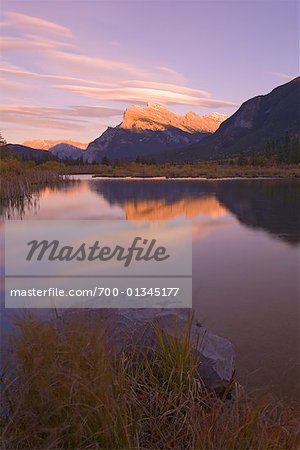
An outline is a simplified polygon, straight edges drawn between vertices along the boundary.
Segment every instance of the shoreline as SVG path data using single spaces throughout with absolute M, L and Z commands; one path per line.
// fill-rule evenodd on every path
M 258 166 L 235 166 L 227 164 L 222 165 L 217 163 L 173 165 L 166 164 L 164 165 L 153 165 L 130 163 L 132 164 L 108 165 L 97 165 L 85 166 L 61 167 L 61 173 L 68 175 L 89 175 L 93 178 L 114 179 L 127 179 L 131 180 L 135 179 L 152 180 L 178 180 L 182 179 L 189 180 L 218 180 L 229 179 L 233 180 L 238 179 L 295 179 L 300 178 L 300 165 L 280 165 Z
M 265 176 L 249 177 L 245 176 L 237 177 L 228 176 L 218 177 L 173 177 L 163 176 L 159 177 L 143 176 L 115 176 L 111 175 L 107 176 L 103 175 L 82 174 L 72 174 L 72 176 L 83 175 L 90 175 L 91 179 L 114 180 L 129 180 L 136 181 L 134 180 L 153 181 L 165 181 L 172 180 L 195 181 L 211 181 L 209 180 L 218 181 L 223 181 L 227 180 L 231 181 L 238 180 L 292 180 L 298 180 L 300 177 L 296 176 L 295 177 L 283 176 Z

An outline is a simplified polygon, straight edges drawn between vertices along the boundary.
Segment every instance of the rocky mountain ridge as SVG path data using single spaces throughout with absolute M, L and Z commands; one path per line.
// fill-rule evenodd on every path
M 146 108 L 138 105 L 133 105 L 125 110 L 122 123 L 119 126 L 124 129 L 137 130 L 165 131 L 171 127 L 190 133 L 200 132 L 211 133 L 215 132 L 222 122 L 227 119 L 226 115 L 215 113 L 208 115 L 200 116 L 195 113 L 190 111 L 184 115 L 179 115 L 170 111 L 163 106 L 158 104 L 148 103 Z
M 147 157 L 155 153 L 162 153 L 168 150 L 174 149 L 192 144 L 200 141 L 206 136 L 216 130 L 225 119 L 226 116 L 216 113 L 205 116 L 198 116 L 197 114 L 190 112 L 182 116 L 175 114 L 159 104 L 150 104 L 145 107 L 134 105 L 126 109 L 124 113 L 123 120 L 117 127 L 110 127 L 98 138 L 89 144 L 84 156 L 84 162 L 101 162 L 104 156 L 112 161 L 116 160 L 129 161 L 139 157 Z
M 223 159 L 236 156 L 242 152 L 254 152 L 258 153 L 265 150 L 267 144 L 273 141 L 281 144 L 287 132 L 291 135 L 300 134 L 300 76 L 291 81 L 276 88 L 266 95 L 260 95 L 246 101 L 241 106 L 234 114 L 221 124 L 217 131 L 194 145 L 166 153 L 162 158 L 163 161 L 193 161 L 213 159 Z

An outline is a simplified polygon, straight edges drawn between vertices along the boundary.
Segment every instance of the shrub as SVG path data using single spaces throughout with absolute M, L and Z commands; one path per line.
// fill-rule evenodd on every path
M 54 171 L 63 172 L 65 168 L 66 167 L 64 163 L 56 161 L 47 161 L 39 165 L 39 168 L 45 170 L 49 170 Z

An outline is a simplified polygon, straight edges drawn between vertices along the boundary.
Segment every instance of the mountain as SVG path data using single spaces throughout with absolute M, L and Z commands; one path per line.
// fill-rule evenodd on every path
M 58 144 L 65 143 L 78 148 L 82 149 L 86 149 L 87 145 L 86 143 L 83 143 L 75 141 L 69 139 L 55 140 L 48 140 L 38 139 L 36 140 L 26 141 L 21 144 L 23 145 L 35 149 L 48 150 L 52 147 Z
M 235 156 L 243 151 L 247 152 L 252 151 L 260 152 L 264 150 L 267 142 L 273 141 L 278 142 L 282 141 L 285 133 L 288 132 L 291 134 L 300 133 L 300 123 L 299 119 L 300 107 L 300 76 L 293 80 L 276 88 L 266 95 L 260 95 L 249 100 L 242 104 L 240 108 L 233 115 L 223 122 L 214 134 L 205 138 L 201 142 L 191 146 L 170 152 L 162 156 L 160 160 L 169 161 L 192 161 L 212 159 L 223 159 L 229 157 Z
M 158 104 L 148 103 L 146 108 L 136 105 L 131 106 L 125 110 L 124 117 L 120 127 L 124 129 L 135 130 L 140 131 L 144 130 L 159 131 L 165 131 L 171 127 L 190 133 L 201 132 L 213 133 L 228 116 L 216 113 L 204 116 L 199 116 L 193 112 L 189 112 L 182 116 L 169 111 L 164 107 Z
M 85 151 L 85 150 L 79 148 L 65 143 L 60 143 L 48 149 L 48 151 L 37 149 L 22 145 L 18 144 L 7 144 L 5 147 L 5 152 L 12 155 L 17 156 L 25 160 L 45 161 L 52 160 L 61 160 L 70 159 L 77 160 L 81 159 Z
M 171 112 L 159 105 L 155 104 L 148 104 L 146 108 L 134 105 L 125 110 L 122 123 L 114 128 L 110 127 L 98 138 L 89 144 L 84 155 L 84 162 L 100 162 L 105 155 L 110 160 L 118 160 L 129 161 L 138 157 L 146 157 L 156 152 L 159 153 L 189 145 L 198 142 L 209 134 L 215 131 L 220 125 L 225 120 L 226 116 L 215 113 L 207 116 L 199 116 L 194 113 L 190 112 L 182 116 Z
M 85 150 L 84 150 L 73 145 L 72 145 L 65 143 L 60 143 L 48 149 L 51 154 L 62 160 L 67 159 L 72 159 L 76 160 L 82 158 L 84 154 Z
M 10 154 L 21 158 L 26 160 L 45 161 L 52 160 L 56 158 L 50 153 L 43 150 L 42 150 L 31 148 L 27 146 L 16 144 L 7 144 L 5 147 L 5 151 Z

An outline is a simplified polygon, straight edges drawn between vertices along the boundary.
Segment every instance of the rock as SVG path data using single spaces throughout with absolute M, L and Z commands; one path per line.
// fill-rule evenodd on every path
M 118 352 L 122 351 L 133 344 L 150 350 L 154 348 L 156 341 L 156 336 L 153 324 L 158 324 L 162 329 L 165 335 L 177 335 L 186 329 L 190 317 L 190 310 L 186 309 L 110 309 L 106 310 L 85 310 L 85 312 L 78 310 L 68 311 L 64 316 L 64 321 L 76 317 L 82 317 L 82 313 L 92 323 L 96 322 L 99 327 L 105 328 L 107 335 L 107 343 L 109 348 L 113 348 Z M 198 374 L 208 388 L 215 389 L 225 388 L 231 381 L 233 377 L 235 368 L 235 353 L 233 345 L 230 341 L 226 339 L 213 334 L 194 319 L 192 319 L 190 331 L 190 341 L 195 349 L 201 360 L 198 370 Z

